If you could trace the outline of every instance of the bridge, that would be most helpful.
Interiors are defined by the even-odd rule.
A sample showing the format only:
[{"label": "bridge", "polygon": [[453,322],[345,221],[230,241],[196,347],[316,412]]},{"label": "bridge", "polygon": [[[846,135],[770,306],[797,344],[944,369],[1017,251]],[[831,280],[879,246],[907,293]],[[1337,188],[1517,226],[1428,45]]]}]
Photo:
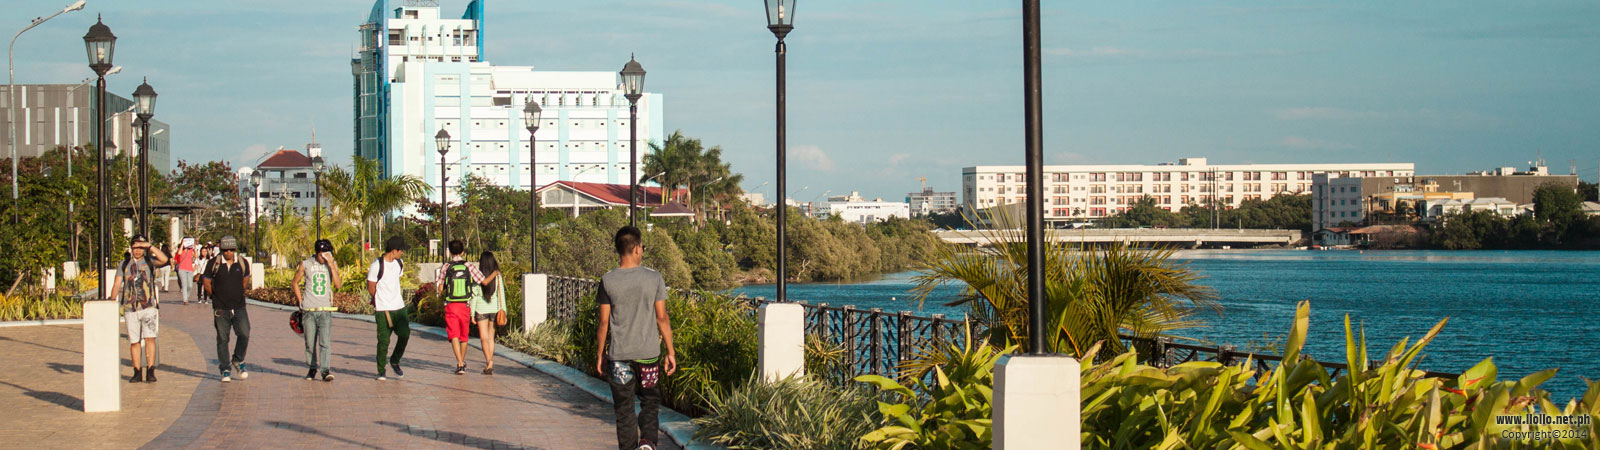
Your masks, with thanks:
[{"label": "bridge", "polygon": [[[1095,244],[1119,242],[1141,245],[1164,245],[1191,248],[1290,246],[1301,240],[1303,234],[1298,230],[1266,229],[1186,229],[1130,228],[1104,229],[1085,228],[1065,230],[1047,230],[1046,237],[1052,242],[1084,244]],[[1013,229],[1009,230],[988,230],[970,231],[938,230],[933,233],[946,242],[961,245],[984,247],[992,245],[994,240],[1025,240],[1024,230]]]}]

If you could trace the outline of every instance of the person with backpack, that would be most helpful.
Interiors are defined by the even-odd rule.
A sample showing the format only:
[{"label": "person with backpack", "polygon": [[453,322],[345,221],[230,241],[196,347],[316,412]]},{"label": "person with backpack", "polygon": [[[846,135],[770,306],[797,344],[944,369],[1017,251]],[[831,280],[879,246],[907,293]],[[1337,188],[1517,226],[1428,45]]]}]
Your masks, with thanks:
[{"label": "person with backpack", "polygon": [[126,309],[125,316],[133,373],[129,379],[130,383],[155,382],[155,341],[159,327],[159,301],[155,286],[155,269],[166,266],[170,261],[166,254],[158,248],[154,248],[142,234],[132,236],[128,257],[119,264],[117,275],[112,283],[109,299],[118,299]]},{"label": "person with backpack", "polygon": [[486,278],[495,280],[484,284],[475,289],[471,304],[472,318],[477,323],[482,349],[487,363],[481,374],[493,376],[494,362],[493,354],[495,342],[496,326],[505,326],[505,299],[503,283],[496,258],[492,252],[485,251],[480,255],[479,270],[490,275]]},{"label": "person with backpack", "polygon": [[[292,281],[291,288],[295,295],[302,315],[301,323],[306,349],[308,368],[306,380],[320,379],[325,382],[331,382],[334,377],[329,370],[330,338],[332,313],[338,309],[332,305],[332,294],[335,287],[341,284],[342,278],[338,265],[332,256],[333,246],[328,239],[319,239],[314,244],[314,255],[301,263]],[[305,288],[299,289],[303,282]]]},{"label": "person with backpack", "polygon": [[[374,315],[377,325],[377,380],[382,381],[386,380],[386,364],[393,369],[397,377],[404,377],[400,363],[408,342],[410,333],[405,301],[403,297],[400,279],[403,274],[403,262],[401,258],[410,245],[400,236],[393,236],[386,241],[384,254],[373,262],[367,273],[367,290],[372,296]],[[390,338],[391,334],[398,336],[392,356],[388,354]]]},{"label": "person with backpack", "polygon": [[[625,225],[614,235],[614,246],[619,258],[619,267],[604,274],[596,296],[598,311],[596,371],[608,379],[614,403],[615,423],[619,449],[652,449],[656,446],[659,427],[658,416],[661,399],[660,381],[663,376],[673,374],[677,367],[672,330],[666,306],[668,291],[661,273],[642,265],[643,249],[640,229]],[[637,417],[635,411],[635,397],[639,400]],[[661,354],[663,345],[667,354]]]},{"label": "person with backpack", "polygon": [[476,265],[465,261],[465,244],[459,240],[451,240],[448,245],[450,261],[440,267],[436,274],[437,289],[444,299],[444,316],[447,334],[457,363],[455,374],[464,376],[466,368],[464,359],[472,322],[470,305],[476,289],[487,283],[494,281],[494,278],[486,278]]},{"label": "person with backpack", "polygon": [[[231,236],[225,236],[220,240],[221,255],[212,259],[207,269],[203,287],[209,292],[213,306],[214,326],[216,332],[217,356],[222,382],[230,382],[235,371],[240,380],[247,379],[249,374],[243,362],[248,345],[250,330],[250,323],[246,308],[245,293],[251,282],[251,262],[246,258],[237,254],[237,240]],[[232,352],[229,351],[230,331],[238,340]]]}]

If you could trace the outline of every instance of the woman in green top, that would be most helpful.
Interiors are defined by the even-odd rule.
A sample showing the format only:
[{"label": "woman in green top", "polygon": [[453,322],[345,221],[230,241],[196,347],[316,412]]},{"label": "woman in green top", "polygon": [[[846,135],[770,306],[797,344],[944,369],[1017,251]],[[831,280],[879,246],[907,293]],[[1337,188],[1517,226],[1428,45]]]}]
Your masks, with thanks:
[{"label": "woman in green top", "polygon": [[491,252],[485,251],[480,255],[479,268],[487,280],[493,280],[473,290],[473,296],[470,303],[473,316],[478,326],[481,346],[486,360],[486,365],[482,372],[486,375],[493,375],[494,362],[493,355],[497,315],[505,310],[505,302],[502,278],[494,275],[499,273],[498,263]]}]

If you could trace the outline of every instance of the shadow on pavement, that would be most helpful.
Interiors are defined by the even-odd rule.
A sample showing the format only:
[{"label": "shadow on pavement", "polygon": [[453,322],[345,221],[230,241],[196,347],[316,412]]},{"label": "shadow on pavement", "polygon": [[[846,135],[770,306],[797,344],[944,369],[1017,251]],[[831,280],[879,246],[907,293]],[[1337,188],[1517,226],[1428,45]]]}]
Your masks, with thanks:
[{"label": "shadow on pavement", "polygon": [[4,336],[0,336],[0,341],[7,341],[25,344],[65,352],[81,354],[83,350],[79,349],[75,350],[45,345],[33,342],[19,340]]},{"label": "shadow on pavement", "polygon": [[27,395],[43,401],[59,405],[75,411],[83,411],[83,404],[81,399],[64,393],[49,391],[39,391],[0,380],[0,384],[4,384],[15,388],[22,391]]},{"label": "shadow on pavement", "polygon": [[394,428],[398,431],[409,435],[431,439],[442,443],[453,444],[462,446],[488,449],[499,448],[530,448],[519,444],[473,436],[459,433],[415,427],[402,424],[384,421],[379,421],[374,423]]},{"label": "shadow on pavement", "polygon": [[347,445],[376,449],[382,448],[370,445],[364,443],[342,438],[328,434],[314,428],[298,424],[276,421],[267,421],[266,424],[275,428],[293,431],[301,433],[313,435],[332,440],[338,441]]}]

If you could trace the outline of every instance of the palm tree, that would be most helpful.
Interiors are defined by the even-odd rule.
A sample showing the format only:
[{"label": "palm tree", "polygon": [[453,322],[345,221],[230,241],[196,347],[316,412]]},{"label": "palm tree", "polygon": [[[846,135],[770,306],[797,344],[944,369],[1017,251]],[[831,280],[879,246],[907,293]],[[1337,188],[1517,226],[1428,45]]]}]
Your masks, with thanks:
[{"label": "palm tree", "polygon": [[328,199],[331,215],[360,223],[361,242],[372,242],[372,225],[376,225],[381,235],[383,222],[379,220],[388,214],[431,194],[432,188],[415,175],[392,175],[386,178],[382,177],[378,161],[355,155],[351,171],[347,171],[342,167],[335,166],[322,175],[321,182],[324,197]]},{"label": "palm tree", "polygon": [[739,187],[744,176],[731,172],[731,165],[721,161],[722,150],[718,145],[706,150],[700,140],[685,136],[681,131],[676,131],[660,144],[650,143],[651,152],[645,156],[643,167],[645,173],[655,175],[662,186],[666,199],[675,199],[680,186],[685,187],[692,202],[691,207],[702,206],[708,202],[718,204],[743,192]]},{"label": "palm tree", "polygon": [[[1151,337],[1203,324],[1191,316],[1202,308],[1221,312],[1213,289],[1195,283],[1202,277],[1169,259],[1173,253],[1171,249],[1139,249],[1118,242],[1103,248],[1058,244],[1045,246],[1046,350],[1051,352],[1080,356],[1098,342],[1112,354],[1121,353],[1124,344],[1116,337],[1121,333]],[[1027,345],[1028,303],[1028,255],[1025,233],[1003,214],[996,214],[997,227],[985,233],[994,243],[992,251],[973,251],[953,246],[942,247],[939,254],[927,262],[915,278],[917,295],[923,300],[938,286],[958,282],[967,285],[959,298],[948,305],[969,305],[969,317],[985,328],[985,337],[994,346]]]}]

